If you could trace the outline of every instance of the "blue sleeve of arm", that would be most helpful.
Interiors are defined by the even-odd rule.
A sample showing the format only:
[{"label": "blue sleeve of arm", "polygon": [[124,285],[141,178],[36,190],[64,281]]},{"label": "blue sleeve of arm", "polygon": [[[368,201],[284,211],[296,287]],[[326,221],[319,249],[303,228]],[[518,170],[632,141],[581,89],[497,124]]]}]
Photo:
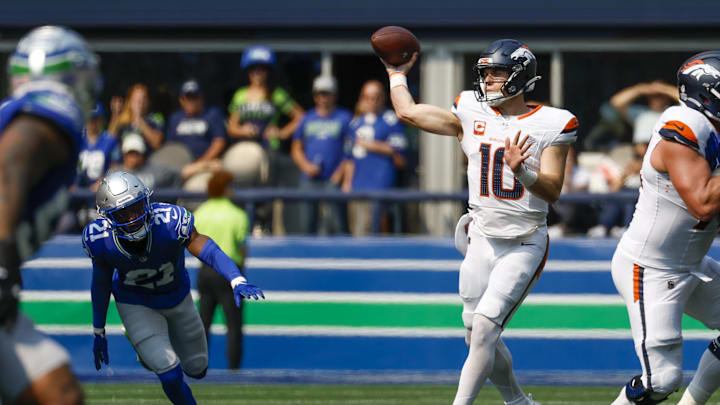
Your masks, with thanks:
[{"label": "blue sleeve of arm", "polygon": [[91,297],[93,313],[93,327],[99,329],[105,327],[107,314],[112,287],[112,276],[113,272],[111,268],[100,264],[93,260],[93,268],[91,288]]},{"label": "blue sleeve of arm", "polygon": [[201,251],[198,257],[201,261],[214,269],[223,276],[230,282],[231,282],[238,277],[242,277],[240,270],[230,257],[226,255],[212,239],[209,239]]}]

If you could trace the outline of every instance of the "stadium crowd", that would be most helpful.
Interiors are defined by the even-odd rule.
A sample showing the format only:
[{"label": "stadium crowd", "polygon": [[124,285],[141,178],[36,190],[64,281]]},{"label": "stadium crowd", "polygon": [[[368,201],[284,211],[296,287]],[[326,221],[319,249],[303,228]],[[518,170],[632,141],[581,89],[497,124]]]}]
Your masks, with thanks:
[{"label": "stadium crowd", "polygon": [[[319,75],[312,82],[312,104],[306,112],[289,92],[270,79],[278,66],[273,49],[257,44],[246,49],[239,65],[248,83],[237,89],[227,107],[207,105],[203,91],[205,84],[191,77],[177,86],[177,109],[166,118],[152,107],[151,99],[152,89],[141,83],[131,85],[124,96],[112,96],[108,111],[99,103],[87,123],[76,186],[96,190],[100,179],[108,172],[123,170],[136,174],[149,188],[168,188],[203,193],[212,174],[225,169],[234,176],[232,188],[253,187],[280,187],[299,190],[330,191],[376,190],[414,187],[417,182],[417,132],[399,122],[393,111],[387,107],[387,87],[378,80],[369,80],[362,86],[352,113],[338,105],[338,82],[333,76]],[[662,110],[678,100],[672,84],[655,81],[633,85],[619,91],[601,106],[599,122],[589,128],[579,145],[569,153],[563,192],[609,193],[638,188],[640,164],[655,121]],[[298,203],[276,201],[256,206],[252,234],[331,234],[410,233],[420,231],[414,224],[412,204],[389,204],[361,201],[323,203],[317,200]],[[583,234],[592,237],[619,236],[626,229],[634,210],[634,203],[609,200],[600,204],[554,204],[549,219],[551,236]],[[92,210],[78,208],[80,215],[67,215],[63,230],[78,230],[93,217]]]}]

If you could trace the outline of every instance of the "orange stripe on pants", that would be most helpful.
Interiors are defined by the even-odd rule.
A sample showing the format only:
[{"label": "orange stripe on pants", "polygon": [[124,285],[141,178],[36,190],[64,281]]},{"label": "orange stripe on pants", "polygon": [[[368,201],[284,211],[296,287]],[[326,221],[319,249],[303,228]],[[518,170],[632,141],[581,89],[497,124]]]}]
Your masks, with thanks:
[{"label": "orange stripe on pants", "polygon": [[640,298],[640,268],[637,264],[633,264],[633,294],[634,302],[637,302]]}]

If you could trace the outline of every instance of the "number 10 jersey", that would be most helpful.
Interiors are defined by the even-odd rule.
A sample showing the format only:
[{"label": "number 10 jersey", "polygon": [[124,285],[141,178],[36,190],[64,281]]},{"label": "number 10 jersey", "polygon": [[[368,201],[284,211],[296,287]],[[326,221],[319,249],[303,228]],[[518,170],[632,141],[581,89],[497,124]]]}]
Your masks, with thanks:
[{"label": "number 10 jersey", "polygon": [[510,239],[527,235],[546,224],[548,203],[529,192],[514,176],[512,170],[504,163],[505,140],[510,137],[511,142],[520,130],[520,139],[527,135],[531,146],[527,153],[531,156],[524,162],[531,170],[539,171],[542,151],[549,146],[575,143],[578,123],[575,116],[566,110],[545,106],[530,106],[532,110],[521,116],[503,116],[500,111],[476,99],[473,91],[464,91],[458,95],[451,110],[461,120],[463,131],[461,146],[468,159],[467,173],[470,211],[472,218],[471,229],[487,237]]}]

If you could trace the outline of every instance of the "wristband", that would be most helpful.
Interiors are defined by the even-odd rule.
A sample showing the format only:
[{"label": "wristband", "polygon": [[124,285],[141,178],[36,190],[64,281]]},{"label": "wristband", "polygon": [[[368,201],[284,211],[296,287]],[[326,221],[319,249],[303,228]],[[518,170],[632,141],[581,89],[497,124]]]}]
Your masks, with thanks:
[{"label": "wristband", "polygon": [[102,335],[104,336],[106,332],[105,333],[105,328],[97,328],[93,327],[93,333],[96,335]]},{"label": "wristband", "polygon": [[538,176],[537,172],[527,168],[526,164],[522,164],[520,173],[515,174],[516,179],[526,188],[531,186],[538,180]]},{"label": "wristband", "polygon": [[405,86],[407,89],[407,79],[406,75],[402,72],[398,71],[391,73],[389,77],[390,85],[390,89],[391,89],[398,86]]},{"label": "wristband", "polygon": [[234,289],[237,285],[242,284],[247,284],[247,280],[242,276],[238,276],[231,281],[231,287]]}]

